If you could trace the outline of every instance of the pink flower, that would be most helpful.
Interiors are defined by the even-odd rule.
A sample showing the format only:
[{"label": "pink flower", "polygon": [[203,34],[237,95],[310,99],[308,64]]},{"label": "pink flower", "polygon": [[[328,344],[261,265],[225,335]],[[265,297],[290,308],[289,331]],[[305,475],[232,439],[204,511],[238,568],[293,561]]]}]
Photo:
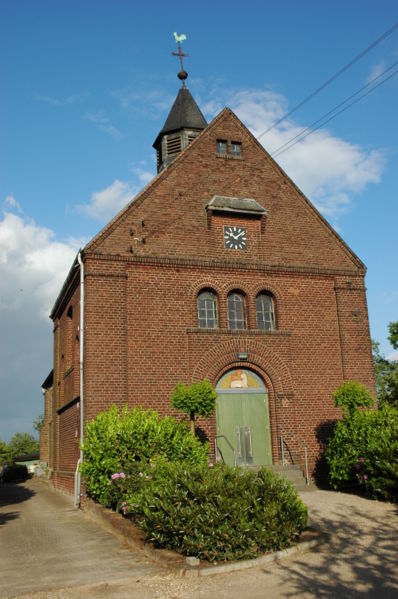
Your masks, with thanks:
[{"label": "pink flower", "polygon": [[121,472],[119,475],[120,478],[124,479],[125,477],[125,473]]},{"label": "pink flower", "polygon": [[119,478],[119,473],[115,473],[111,475],[111,479],[114,480],[118,478]]},{"label": "pink flower", "polygon": [[214,466],[215,465],[211,462],[208,464],[209,468],[213,468]]},{"label": "pink flower", "polygon": [[364,458],[362,457],[359,458],[359,463],[364,463]]},{"label": "pink flower", "polygon": [[368,480],[368,476],[369,475],[365,474],[364,473],[363,478],[366,482]]},{"label": "pink flower", "polygon": [[141,479],[143,477],[143,473],[141,472],[140,471],[138,475]]}]

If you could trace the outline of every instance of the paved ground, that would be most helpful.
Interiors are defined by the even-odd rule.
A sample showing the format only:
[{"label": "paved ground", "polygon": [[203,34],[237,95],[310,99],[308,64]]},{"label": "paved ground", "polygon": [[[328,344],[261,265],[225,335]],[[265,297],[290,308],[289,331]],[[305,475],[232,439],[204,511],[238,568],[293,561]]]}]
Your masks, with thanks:
[{"label": "paved ground", "polygon": [[38,481],[30,481],[26,484],[15,486],[11,498],[4,492],[7,485],[0,489],[0,534],[0,597],[27,597],[37,599],[205,599],[252,599],[301,597],[306,598],[355,598],[397,599],[398,593],[398,506],[370,501],[350,495],[321,491],[306,493],[302,495],[309,508],[311,523],[331,533],[331,541],[320,548],[270,566],[197,579],[183,579],[169,573],[121,546],[118,540],[93,524],[80,512],[72,510],[68,502]]}]

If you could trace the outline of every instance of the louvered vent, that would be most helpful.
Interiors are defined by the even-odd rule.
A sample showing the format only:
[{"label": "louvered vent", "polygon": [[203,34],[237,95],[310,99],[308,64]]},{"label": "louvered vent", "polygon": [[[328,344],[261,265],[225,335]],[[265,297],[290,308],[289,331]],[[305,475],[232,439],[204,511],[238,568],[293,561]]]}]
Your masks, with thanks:
[{"label": "louvered vent", "polygon": [[173,137],[169,137],[167,140],[167,155],[172,155],[181,152],[181,137],[179,136],[175,136]]},{"label": "louvered vent", "polygon": [[197,134],[188,134],[188,144],[190,144],[197,136]]}]

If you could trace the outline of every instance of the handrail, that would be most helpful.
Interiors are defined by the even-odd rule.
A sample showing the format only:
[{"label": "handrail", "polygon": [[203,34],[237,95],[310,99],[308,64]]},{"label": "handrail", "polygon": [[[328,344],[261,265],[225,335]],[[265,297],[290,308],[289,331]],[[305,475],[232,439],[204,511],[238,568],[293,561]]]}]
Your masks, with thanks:
[{"label": "handrail", "polygon": [[216,458],[217,460],[217,456],[219,453],[217,442],[218,437],[219,438],[224,438],[227,443],[233,452],[234,460],[234,464],[235,468],[237,465],[236,457],[236,453],[235,449],[231,443],[225,435],[216,435],[214,438],[215,460]]},{"label": "handrail", "polygon": [[[289,435],[297,440],[301,445],[304,449],[305,471],[305,476],[306,484],[309,485],[308,462],[307,446],[305,442],[300,439],[296,434],[292,433],[289,433],[285,435],[285,437]],[[282,463],[284,466],[284,441],[282,433],[280,436],[281,448],[281,453]]]}]

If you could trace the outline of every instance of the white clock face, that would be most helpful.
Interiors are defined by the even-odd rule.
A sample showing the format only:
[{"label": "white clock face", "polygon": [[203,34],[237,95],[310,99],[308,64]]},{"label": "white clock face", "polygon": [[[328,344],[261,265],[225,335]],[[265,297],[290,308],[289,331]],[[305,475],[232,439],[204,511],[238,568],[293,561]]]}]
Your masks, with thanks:
[{"label": "white clock face", "polygon": [[246,250],[247,242],[246,229],[242,227],[234,226],[224,226],[224,244],[226,248],[231,249]]}]

